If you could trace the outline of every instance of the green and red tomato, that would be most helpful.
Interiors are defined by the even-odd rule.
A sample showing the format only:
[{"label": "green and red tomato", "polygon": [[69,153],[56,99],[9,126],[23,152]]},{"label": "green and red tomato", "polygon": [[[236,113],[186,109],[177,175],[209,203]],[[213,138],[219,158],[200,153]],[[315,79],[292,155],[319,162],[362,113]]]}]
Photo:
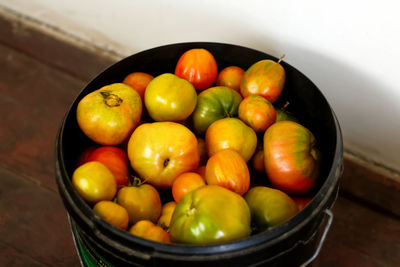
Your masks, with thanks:
[{"label": "green and red tomato", "polygon": [[248,68],[244,74],[240,86],[240,91],[243,97],[246,97],[250,95],[257,95],[266,98],[269,102],[274,103],[279,97],[284,87],[286,76],[285,71],[281,64],[280,65],[280,60],[276,62],[272,60],[264,59],[266,60],[261,60],[255,63]]},{"label": "green and red tomato", "polygon": [[252,223],[257,232],[268,230],[281,224],[288,220],[297,214],[298,208],[293,199],[285,193],[277,189],[271,188],[264,186],[257,186],[250,189],[245,195],[245,199],[250,209]]},{"label": "green and red tomato", "polygon": [[316,140],[312,132],[303,126],[295,122],[289,121],[282,121],[274,124],[268,128],[264,135],[264,158],[265,170],[272,185],[279,189],[291,194],[297,195],[306,193],[312,188],[319,174],[320,164],[320,153],[316,146]]},{"label": "green and red tomato", "polygon": [[217,244],[237,240],[249,236],[251,232],[249,207],[243,197],[225,188],[215,185],[207,185],[199,188],[186,194],[177,205],[173,214],[169,230],[173,241],[179,243],[204,245]]},{"label": "green and red tomato", "polygon": [[240,94],[232,89],[222,86],[216,86],[203,91],[198,95],[198,100],[197,105],[192,115],[193,127],[197,135],[203,136],[210,125],[214,122],[220,119],[228,117],[237,117],[239,105],[242,100],[242,98]]}]

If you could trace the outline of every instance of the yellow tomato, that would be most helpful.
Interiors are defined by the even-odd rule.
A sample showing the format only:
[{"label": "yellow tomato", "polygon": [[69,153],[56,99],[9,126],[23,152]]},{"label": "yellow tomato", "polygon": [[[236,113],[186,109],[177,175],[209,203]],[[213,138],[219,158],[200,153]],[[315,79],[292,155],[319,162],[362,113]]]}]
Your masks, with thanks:
[{"label": "yellow tomato", "polygon": [[189,117],[189,116],[195,109],[197,101],[197,94],[195,89],[191,83],[174,75],[169,73],[165,73],[154,78],[148,85],[145,92],[145,104],[150,116],[156,121],[182,121]]},{"label": "yellow tomato", "polygon": [[131,225],[141,220],[149,220],[153,222],[157,222],[161,212],[162,205],[158,191],[152,186],[148,184],[142,184],[137,186],[129,186],[121,188],[118,192],[117,197],[117,203],[122,206],[126,209],[129,215],[129,221]]},{"label": "yellow tomato", "polygon": [[86,201],[91,204],[104,200],[112,200],[114,197],[117,190],[117,186],[116,182],[112,173],[105,165],[101,163],[96,161],[91,161],[93,162],[88,162],[82,165],[75,170],[72,177],[72,183],[73,187],[77,190],[78,194]]},{"label": "yellow tomato", "polygon": [[100,201],[94,206],[93,211],[103,219],[107,222],[121,229],[126,230],[128,226],[129,221],[129,217],[128,213],[125,208],[111,201]]},{"label": "yellow tomato", "polygon": [[169,234],[159,226],[155,225],[153,222],[146,220],[142,220],[133,225],[129,230],[129,232],[134,235],[147,239],[158,242],[169,243],[171,243],[171,239]]},{"label": "yellow tomato", "polygon": [[183,173],[197,169],[200,160],[198,146],[198,142],[196,136],[186,127],[181,124],[170,122],[157,122],[153,123],[146,123],[141,125],[135,130],[130,139],[128,145],[128,156],[133,169],[138,173],[140,177],[156,187],[163,188],[171,188],[173,182],[177,176]]},{"label": "yellow tomato", "polygon": [[79,103],[77,107],[77,122],[82,131],[91,139],[97,143],[104,145],[117,145],[122,143],[133,131],[138,124],[140,120],[142,112],[142,102],[138,93],[129,86],[122,83],[115,83],[110,85],[105,86],[100,89],[86,95]]},{"label": "yellow tomato", "polygon": [[176,202],[172,201],[163,205],[161,215],[159,219],[158,220],[157,224],[165,230],[168,230],[170,225],[171,218],[176,206]]}]

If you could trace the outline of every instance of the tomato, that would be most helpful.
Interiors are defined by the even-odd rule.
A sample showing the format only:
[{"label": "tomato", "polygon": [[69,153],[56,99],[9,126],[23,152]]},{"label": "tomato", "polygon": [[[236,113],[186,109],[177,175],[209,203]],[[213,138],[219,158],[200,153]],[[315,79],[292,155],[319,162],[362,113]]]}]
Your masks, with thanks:
[{"label": "tomato", "polygon": [[296,197],[294,198],[293,199],[296,204],[297,204],[299,211],[302,210],[311,202],[312,198],[313,197]]},{"label": "tomato", "polygon": [[219,151],[211,157],[209,159],[206,166],[206,171],[205,175],[207,184],[212,185],[217,185],[221,186],[241,195],[242,195],[248,191],[250,184],[250,175],[249,170],[245,161],[239,153],[235,151],[230,149],[228,149]]},{"label": "tomato", "polygon": [[91,139],[97,143],[104,145],[117,145],[123,142],[131,134],[138,124],[140,120],[142,112],[142,102],[138,93],[130,87],[122,83],[115,83],[103,87],[87,95],[78,103],[77,110],[77,122],[82,131]]},{"label": "tomato", "polygon": [[170,229],[171,238],[174,242],[204,245],[222,243],[237,240],[249,236],[251,232],[250,221],[250,210],[245,200],[239,195],[225,188],[215,185],[207,185],[190,192],[182,198],[176,207],[171,220]]},{"label": "tomato", "polygon": [[129,233],[136,236],[158,242],[167,243],[171,243],[171,240],[170,235],[159,226],[155,225],[153,222],[146,220],[143,220],[139,221],[129,229]]},{"label": "tomato", "polygon": [[259,96],[248,96],[240,103],[239,108],[239,118],[252,128],[255,132],[259,133],[263,133],[266,129],[276,121],[276,113],[274,108],[270,102],[264,98]]},{"label": "tomato", "polygon": [[162,209],[160,218],[158,220],[157,225],[161,227],[165,230],[167,231],[169,229],[171,218],[176,206],[176,202],[172,201],[170,202],[168,202],[162,206]]},{"label": "tomato", "polygon": [[128,213],[125,208],[111,201],[100,201],[93,207],[93,211],[103,219],[107,222],[123,230],[126,230],[128,226],[129,221],[129,217]]},{"label": "tomato", "polygon": [[196,90],[202,90],[206,89],[212,85],[216,78],[218,73],[218,67],[214,57],[208,50],[200,48],[201,49],[191,49],[185,52],[179,59],[175,69],[175,75],[188,81],[193,84]]},{"label": "tomato", "polygon": [[298,210],[296,203],[286,194],[280,190],[267,187],[263,186],[257,186],[250,189],[245,195],[245,199],[250,209],[251,213],[251,220],[257,231],[261,231],[270,229],[277,226],[293,217],[293,216],[297,214]]},{"label": "tomato", "polygon": [[229,66],[225,68],[218,74],[216,82],[217,87],[218,86],[225,86],[230,88],[236,91],[240,91],[240,83],[242,78],[245,71],[241,68],[236,66]]},{"label": "tomato", "polygon": [[135,130],[130,139],[128,145],[128,157],[133,168],[137,172],[141,178],[145,179],[149,183],[161,188],[171,188],[173,182],[178,175],[197,169],[200,159],[198,147],[198,142],[196,136],[186,127],[181,124],[172,122],[156,122],[152,123],[146,123],[141,125]]},{"label": "tomato", "polygon": [[113,173],[115,179],[118,187],[127,186],[129,182],[129,178],[128,161],[125,151],[117,147],[109,146],[105,146],[94,149],[87,159],[87,161],[98,161],[102,163],[107,166],[109,170]]},{"label": "tomato", "polygon": [[196,107],[192,115],[193,127],[196,133],[201,136],[205,134],[207,129],[214,121],[227,117],[238,117],[238,109],[239,105],[242,100],[241,96],[238,92],[226,87],[220,86],[218,87],[213,87],[203,91],[198,96],[198,102]]},{"label": "tomato", "polygon": [[198,146],[200,158],[200,160],[199,164],[202,165],[206,164],[206,163],[208,159],[208,155],[205,140],[202,138],[197,138],[198,142]]},{"label": "tomato", "polygon": [[145,105],[150,116],[156,121],[182,121],[189,117],[195,108],[197,101],[197,94],[195,88],[187,81],[169,73],[165,73],[158,76],[153,79],[146,88],[145,97]]},{"label": "tomato", "polygon": [[258,144],[255,152],[252,159],[252,165],[254,169],[258,172],[263,173],[265,173],[264,160],[264,154],[263,147],[262,143],[261,145]]},{"label": "tomato", "polygon": [[201,175],[197,173],[191,172],[187,172],[178,176],[174,181],[172,185],[172,194],[174,199],[176,203],[180,203],[179,202],[184,195],[193,190],[205,185],[205,182]]},{"label": "tomato", "polygon": [[280,109],[276,109],[276,122],[283,121],[291,121],[299,123],[299,120],[290,113],[286,111]]},{"label": "tomato", "polygon": [[77,166],[79,166],[89,161],[88,160],[88,159],[92,152],[100,146],[97,145],[92,145],[88,147],[84,149],[84,150],[79,156],[77,162]]},{"label": "tomato", "polygon": [[123,83],[128,85],[138,92],[141,98],[142,102],[144,101],[144,96],[146,88],[149,83],[154,77],[151,75],[146,73],[140,72],[133,72],[126,76],[124,80],[123,79]]},{"label": "tomato", "polygon": [[244,158],[246,162],[251,158],[255,151],[257,143],[257,138],[256,134],[252,128],[248,127],[245,123],[240,120],[236,118],[226,118],[213,122],[215,123],[211,124],[206,133],[206,143],[208,154],[211,157],[216,153],[221,150],[228,149],[232,149],[238,152]]},{"label": "tomato", "polygon": [[73,172],[72,179],[72,183],[73,187],[77,190],[78,194],[86,201],[91,204],[104,200],[112,200],[115,195],[117,190],[117,186],[113,175],[111,171],[102,163],[95,161],[91,161],[93,162],[88,162],[80,166]]},{"label": "tomato", "polygon": [[282,121],[274,124],[268,128],[264,135],[264,158],[265,170],[272,185],[290,194],[303,194],[310,190],[314,184],[319,174],[320,154],[316,146],[316,140],[313,134],[305,127],[295,122],[289,121]]},{"label": "tomato", "polygon": [[284,87],[285,81],[286,76],[284,68],[279,64],[280,60],[276,62],[272,60],[260,60],[248,68],[244,74],[240,86],[240,91],[243,97],[246,97],[250,95],[257,95],[261,96],[265,98],[272,103],[276,101],[279,97]]},{"label": "tomato", "polygon": [[199,166],[196,171],[205,181],[205,173],[206,167],[204,164],[203,166]]},{"label": "tomato", "polygon": [[140,184],[140,181],[139,184],[132,186],[124,187],[119,190],[117,196],[117,203],[124,207],[127,211],[129,215],[129,221],[131,225],[141,220],[149,220],[156,223],[161,213],[162,206],[160,196],[157,190],[152,186],[148,184]]}]

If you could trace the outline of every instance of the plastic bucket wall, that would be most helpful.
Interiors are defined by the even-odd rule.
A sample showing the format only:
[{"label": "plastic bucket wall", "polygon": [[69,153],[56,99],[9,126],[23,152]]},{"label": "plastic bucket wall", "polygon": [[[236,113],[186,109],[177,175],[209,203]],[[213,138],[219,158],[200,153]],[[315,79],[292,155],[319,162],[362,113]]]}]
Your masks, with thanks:
[{"label": "plastic bucket wall", "polygon": [[60,194],[70,217],[73,234],[83,265],[99,264],[119,266],[132,265],[186,265],[197,266],[208,265],[243,266],[247,265],[298,266],[308,260],[315,253],[315,245],[323,228],[324,211],[330,208],[335,201],[338,189],[338,181],[343,169],[343,157],[342,138],[339,124],[331,107],[319,89],[302,73],[285,62],[281,62],[286,72],[286,84],[277,104],[290,103],[288,109],[300,119],[301,123],[314,133],[323,156],[323,162],[318,182],[313,190],[314,198],[305,208],[290,220],[269,231],[257,234],[245,239],[225,244],[208,246],[193,246],[157,243],[130,235],[110,225],[95,215],[90,207],[77,194],[71,185],[71,179],[79,154],[92,143],[80,130],[76,121],[76,108],[79,101],[87,94],[105,85],[122,81],[129,73],[137,71],[145,72],[156,76],[165,72],[174,73],[175,66],[181,54],[192,48],[205,48],[213,54],[221,71],[226,66],[234,65],[245,69],[259,60],[276,58],[256,50],[230,44],[197,42],[173,44],[155,48],[135,54],[116,63],[92,80],[82,91],[72,104],[63,121],[56,142],[56,177]]}]

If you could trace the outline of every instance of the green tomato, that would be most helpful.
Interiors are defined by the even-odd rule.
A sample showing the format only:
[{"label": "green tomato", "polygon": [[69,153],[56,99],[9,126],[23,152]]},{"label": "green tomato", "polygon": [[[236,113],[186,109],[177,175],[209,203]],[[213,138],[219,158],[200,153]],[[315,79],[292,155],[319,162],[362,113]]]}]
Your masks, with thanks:
[{"label": "green tomato", "polygon": [[298,208],[294,200],[285,193],[279,190],[263,186],[257,186],[250,189],[245,195],[245,199],[250,209],[251,213],[251,217],[252,223],[256,230],[256,231],[260,231],[267,230],[279,225],[284,222],[288,220],[298,213]]},{"label": "green tomato", "polygon": [[276,122],[283,121],[291,121],[299,123],[299,120],[290,113],[287,112],[280,109],[276,109]]},{"label": "green tomato", "polygon": [[222,243],[237,240],[249,236],[251,232],[250,219],[250,210],[245,200],[240,195],[222,187],[215,185],[206,185],[190,192],[183,197],[177,205],[173,214],[170,225],[170,232],[173,242],[192,244],[204,245]]},{"label": "green tomato", "polygon": [[195,130],[198,135],[204,135],[207,129],[214,121],[227,117],[238,117],[238,108],[242,98],[240,94],[234,90],[227,87],[221,86],[217,86],[205,90],[198,95],[197,105],[192,115],[193,126]]}]

